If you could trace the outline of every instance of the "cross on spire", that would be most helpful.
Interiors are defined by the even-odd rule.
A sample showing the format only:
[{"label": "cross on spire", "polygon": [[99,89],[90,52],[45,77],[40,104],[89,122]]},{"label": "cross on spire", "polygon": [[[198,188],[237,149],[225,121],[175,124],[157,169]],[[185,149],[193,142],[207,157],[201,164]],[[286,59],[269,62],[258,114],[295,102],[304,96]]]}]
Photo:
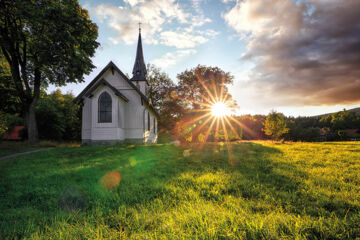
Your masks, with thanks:
[{"label": "cross on spire", "polygon": [[143,23],[140,22],[138,23],[139,27],[139,33],[141,33],[141,24]]}]

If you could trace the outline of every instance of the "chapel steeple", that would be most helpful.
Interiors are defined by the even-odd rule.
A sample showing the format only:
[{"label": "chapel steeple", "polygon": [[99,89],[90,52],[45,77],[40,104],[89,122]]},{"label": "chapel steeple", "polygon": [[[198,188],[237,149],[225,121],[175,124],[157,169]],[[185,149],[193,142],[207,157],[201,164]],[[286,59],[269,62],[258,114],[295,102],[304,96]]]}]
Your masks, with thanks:
[{"label": "chapel steeple", "polygon": [[133,76],[131,80],[136,81],[146,81],[146,72],[147,74],[146,66],[144,61],[141,36],[141,31],[140,22],[139,25],[139,32],[137,48],[136,57],[133,69]]}]

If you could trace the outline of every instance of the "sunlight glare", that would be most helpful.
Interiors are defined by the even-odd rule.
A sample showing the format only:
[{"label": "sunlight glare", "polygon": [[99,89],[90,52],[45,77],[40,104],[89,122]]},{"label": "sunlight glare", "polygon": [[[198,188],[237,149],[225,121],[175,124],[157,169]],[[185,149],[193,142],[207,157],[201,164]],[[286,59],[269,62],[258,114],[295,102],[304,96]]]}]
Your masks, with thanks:
[{"label": "sunlight glare", "polygon": [[231,113],[230,109],[227,107],[226,103],[222,102],[218,102],[214,104],[213,104],[211,108],[211,112],[213,116],[218,117],[222,117],[230,115]]}]

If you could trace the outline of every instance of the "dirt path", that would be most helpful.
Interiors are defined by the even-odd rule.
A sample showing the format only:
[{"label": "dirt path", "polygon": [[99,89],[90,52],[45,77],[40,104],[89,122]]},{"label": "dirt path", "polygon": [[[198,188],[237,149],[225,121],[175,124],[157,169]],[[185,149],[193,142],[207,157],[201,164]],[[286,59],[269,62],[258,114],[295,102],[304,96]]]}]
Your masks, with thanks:
[{"label": "dirt path", "polygon": [[37,152],[53,149],[54,148],[42,148],[38,149],[30,151],[18,153],[8,155],[0,157],[0,161],[3,160],[16,157],[23,155],[32,153]]}]

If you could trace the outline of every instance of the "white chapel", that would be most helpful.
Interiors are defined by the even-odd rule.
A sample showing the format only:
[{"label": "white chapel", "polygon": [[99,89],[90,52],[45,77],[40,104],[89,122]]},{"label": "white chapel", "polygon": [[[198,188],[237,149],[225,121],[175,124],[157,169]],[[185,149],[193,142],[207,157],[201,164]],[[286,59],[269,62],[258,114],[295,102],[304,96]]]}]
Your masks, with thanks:
[{"label": "white chapel", "polygon": [[147,72],[143,54],[141,32],[139,28],[139,33],[136,56],[131,80],[111,61],[85,88],[77,97],[75,101],[82,105],[82,145],[116,144],[122,142],[145,143],[156,143],[158,134],[157,123],[158,115],[148,98],[147,91],[149,84],[146,78]]}]

